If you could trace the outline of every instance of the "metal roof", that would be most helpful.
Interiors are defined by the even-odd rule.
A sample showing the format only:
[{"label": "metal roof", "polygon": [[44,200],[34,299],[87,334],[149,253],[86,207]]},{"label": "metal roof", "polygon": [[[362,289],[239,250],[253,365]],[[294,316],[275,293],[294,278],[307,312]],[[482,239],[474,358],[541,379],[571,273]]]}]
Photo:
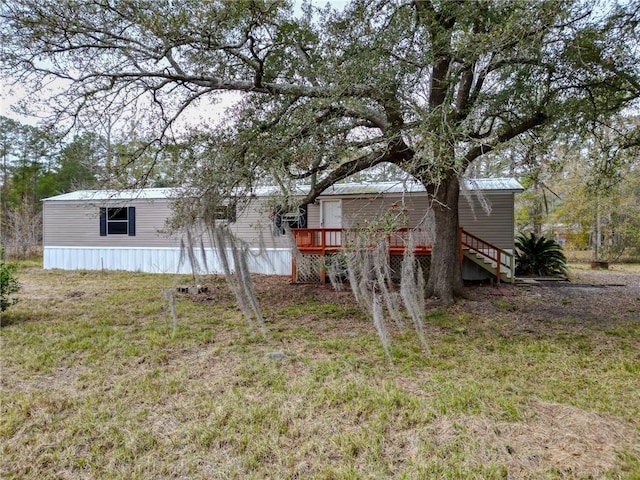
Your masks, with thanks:
[{"label": "metal roof", "polygon": [[487,191],[492,190],[509,190],[519,192],[524,191],[524,187],[514,178],[506,177],[501,178],[487,178],[465,179],[463,181],[466,187],[471,190],[483,190]]},{"label": "metal roof", "polygon": [[[386,182],[364,183],[342,183],[333,185],[324,191],[320,196],[339,195],[355,195],[378,194],[393,193],[391,194],[404,193],[417,193],[426,191],[423,185],[415,181],[406,181],[404,182]],[[512,178],[494,178],[490,179],[464,179],[462,189],[477,191],[523,191],[524,189],[518,181]]]},{"label": "metal roof", "polygon": [[103,201],[136,200],[137,199],[147,200],[175,198],[180,196],[180,190],[173,188],[142,188],[138,189],[118,190],[80,190],[43,199],[43,201]]},{"label": "metal roof", "polygon": [[[181,197],[181,188],[143,188],[132,190],[82,190],[47,198],[42,201],[108,201],[135,200],[139,199],[146,200],[177,198]],[[424,185],[414,181],[405,182],[337,183],[324,191],[320,196],[351,195],[413,193],[425,192]],[[464,179],[462,188],[475,191],[506,191],[519,192],[525,190],[515,178],[484,178],[482,179]],[[257,187],[253,193],[257,196],[267,196],[279,193],[279,188],[274,186]],[[302,195],[308,193],[310,187],[302,185],[296,188],[296,193]]]},{"label": "metal roof", "polygon": [[[373,182],[351,183],[338,183],[326,189],[320,196],[331,196],[352,195],[414,193],[427,192],[421,183],[414,181],[407,181],[403,182],[395,181],[393,182]],[[524,190],[523,186],[514,178],[484,178],[480,179],[463,179],[462,189],[476,191],[503,191],[520,192]],[[272,186],[256,188],[253,193],[257,196],[267,196],[281,193],[278,187]],[[295,194],[304,195],[308,193],[311,188],[307,185],[301,185],[296,187]]]}]

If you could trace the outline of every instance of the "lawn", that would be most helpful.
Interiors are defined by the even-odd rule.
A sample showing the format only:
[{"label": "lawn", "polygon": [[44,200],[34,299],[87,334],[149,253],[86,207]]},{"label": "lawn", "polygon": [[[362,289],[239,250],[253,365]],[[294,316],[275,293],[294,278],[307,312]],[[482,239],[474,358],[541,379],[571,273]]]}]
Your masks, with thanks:
[{"label": "lawn", "polygon": [[[177,324],[172,319],[161,290],[190,279],[137,273],[45,271],[29,264],[20,270],[21,301],[1,316],[0,477],[22,479],[60,478],[143,479],[315,478],[320,479],[379,478],[640,478],[640,292],[603,273],[611,286],[474,287],[471,298],[448,309],[430,308],[426,320],[430,352],[422,352],[418,337],[409,329],[392,328],[392,365],[388,362],[372,323],[354,305],[349,292],[335,292],[328,287],[289,284],[280,277],[260,277],[255,280],[267,325],[266,336],[248,326],[220,278],[207,278],[208,293],[177,296]],[[630,268],[625,278],[640,279],[640,271]],[[611,297],[617,307],[602,308]],[[594,301],[592,311],[584,303]]]}]

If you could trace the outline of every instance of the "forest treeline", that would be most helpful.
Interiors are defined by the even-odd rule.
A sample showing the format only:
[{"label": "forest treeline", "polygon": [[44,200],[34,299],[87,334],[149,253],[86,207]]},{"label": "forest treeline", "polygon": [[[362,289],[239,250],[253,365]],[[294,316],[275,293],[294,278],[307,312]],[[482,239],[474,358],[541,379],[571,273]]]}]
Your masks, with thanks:
[{"label": "forest treeline", "polygon": [[0,116],[0,209],[1,245],[11,258],[25,258],[39,254],[42,241],[42,199],[81,189],[116,188],[127,188],[142,183],[146,186],[170,186],[177,182],[171,178],[172,168],[162,168],[169,164],[162,161],[159,155],[154,155],[148,147],[141,149],[139,141],[111,142],[107,136],[89,132],[80,133],[70,138],[64,138],[56,132],[21,123],[12,119]]}]

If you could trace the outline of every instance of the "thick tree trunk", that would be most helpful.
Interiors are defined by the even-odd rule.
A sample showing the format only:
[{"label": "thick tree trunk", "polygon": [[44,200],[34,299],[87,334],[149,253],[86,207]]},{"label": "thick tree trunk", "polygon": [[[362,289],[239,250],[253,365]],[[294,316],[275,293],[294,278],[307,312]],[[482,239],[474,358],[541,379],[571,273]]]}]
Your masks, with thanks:
[{"label": "thick tree trunk", "polygon": [[452,304],[457,296],[463,296],[463,285],[460,253],[458,204],[459,200],[459,180],[456,174],[451,174],[437,186],[428,186],[427,188],[431,195],[435,221],[435,237],[433,245],[429,277],[426,289],[427,296],[437,297],[445,304]]}]

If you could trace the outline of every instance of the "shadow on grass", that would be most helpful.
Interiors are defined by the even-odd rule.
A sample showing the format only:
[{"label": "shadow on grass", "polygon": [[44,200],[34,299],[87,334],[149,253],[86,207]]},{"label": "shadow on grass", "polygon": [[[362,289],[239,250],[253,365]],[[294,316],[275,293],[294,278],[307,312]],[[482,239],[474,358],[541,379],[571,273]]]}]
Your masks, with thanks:
[{"label": "shadow on grass", "polygon": [[0,328],[4,328],[9,327],[15,325],[22,324],[30,322],[43,320],[47,320],[48,315],[44,314],[37,314],[21,311],[16,311],[8,310],[0,314]]}]

